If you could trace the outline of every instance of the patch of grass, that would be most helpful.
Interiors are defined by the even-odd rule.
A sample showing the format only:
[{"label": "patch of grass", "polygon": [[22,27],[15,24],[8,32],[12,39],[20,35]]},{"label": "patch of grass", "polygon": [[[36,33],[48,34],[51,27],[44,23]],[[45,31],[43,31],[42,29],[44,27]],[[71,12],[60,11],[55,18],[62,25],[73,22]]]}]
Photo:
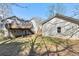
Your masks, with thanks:
[{"label": "patch of grass", "polygon": [[0,35],[0,41],[3,41],[4,40],[4,36],[2,35]]},{"label": "patch of grass", "polygon": [[59,38],[47,37],[43,37],[43,38],[47,43],[54,44],[64,44],[65,42],[65,40]]}]

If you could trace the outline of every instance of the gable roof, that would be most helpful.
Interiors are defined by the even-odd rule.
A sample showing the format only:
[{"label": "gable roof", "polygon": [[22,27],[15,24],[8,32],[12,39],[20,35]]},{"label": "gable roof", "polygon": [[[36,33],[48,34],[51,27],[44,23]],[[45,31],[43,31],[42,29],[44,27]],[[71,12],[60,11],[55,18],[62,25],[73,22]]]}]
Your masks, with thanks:
[{"label": "gable roof", "polygon": [[6,21],[6,19],[10,19],[15,18],[21,22],[23,23],[30,22],[29,20],[25,20],[16,16],[12,16],[4,19],[2,19],[2,21]]},{"label": "gable roof", "polygon": [[28,29],[26,28],[30,29],[32,27],[32,23],[28,20],[24,20],[19,18],[15,16],[11,16],[13,17],[9,17],[2,20],[6,21],[6,19],[10,19],[15,18],[21,22],[22,23],[16,23],[18,22],[14,23],[9,23],[11,24],[7,23],[7,24],[11,25],[11,27],[7,27],[7,28],[16,29]]},{"label": "gable roof", "polygon": [[59,14],[56,14],[56,15],[42,23],[44,24],[53,19],[54,18],[59,18],[64,20],[67,21],[74,23],[79,25],[79,19],[77,19],[70,17]]},{"label": "gable roof", "polygon": [[12,17],[8,17],[4,19],[2,19],[2,21],[6,21],[6,19],[8,19],[17,18],[19,21],[19,18],[15,16],[10,16]]},{"label": "gable roof", "polygon": [[15,16],[10,16],[12,17],[8,17],[2,20],[14,18],[19,18]]}]

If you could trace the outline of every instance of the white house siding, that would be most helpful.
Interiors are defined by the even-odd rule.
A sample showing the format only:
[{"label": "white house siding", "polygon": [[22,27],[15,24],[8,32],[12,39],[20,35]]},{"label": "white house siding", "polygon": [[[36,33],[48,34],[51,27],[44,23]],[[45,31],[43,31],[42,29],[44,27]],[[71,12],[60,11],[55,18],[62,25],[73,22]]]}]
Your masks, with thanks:
[{"label": "white house siding", "polygon": [[3,30],[4,32],[4,37],[7,37],[8,35],[8,31],[5,26],[5,23],[4,22],[0,22],[0,30]]},{"label": "white house siding", "polygon": [[14,21],[13,19],[6,19],[6,20],[3,27],[4,33],[4,37],[9,37],[9,36],[13,37],[12,33],[9,31],[8,30],[5,26],[6,23],[10,23]]},{"label": "white house siding", "polygon": [[[42,34],[44,36],[52,36],[56,37],[67,38],[75,39],[79,39],[79,27],[78,29],[79,26],[77,24],[63,20],[64,19],[54,18],[53,19],[44,24],[43,23]],[[57,27],[61,27],[61,33],[58,33],[57,31]],[[72,38],[71,37],[72,35]]]},{"label": "white house siding", "polygon": [[3,32],[4,30],[4,37],[8,37],[9,36],[9,32],[4,26]]},{"label": "white house siding", "polygon": [[32,30],[36,33],[37,33],[38,27],[37,22],[36,24],[35,20],[31,20],[31,21],[33,25]]},{"label": "white house siding", "polygon": [[32,30],[35,31],[33,32],[37,34],[38,32],[42,27],[42,20],[39,18],[33,18],[31,21],[33,25]]},{"label": "white house siding", "polygon": [[0,30],[3,30],[4,32],[4,37],[8,37],[9,36],[13,37],[13,36],[9,30],[8,32],[8,30],[5,26],[6,23],[10,23],[16,20],[10,19],[6,19],[6,21],[2,23],[0,23]]}]

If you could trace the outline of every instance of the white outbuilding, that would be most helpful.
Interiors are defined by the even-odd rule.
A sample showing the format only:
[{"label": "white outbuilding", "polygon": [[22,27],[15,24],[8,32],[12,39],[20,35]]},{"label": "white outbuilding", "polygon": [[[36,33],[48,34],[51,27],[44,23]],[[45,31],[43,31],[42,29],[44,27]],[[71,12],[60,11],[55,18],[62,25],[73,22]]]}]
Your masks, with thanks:
[{"label": "white outbuilding", "polygon": [[49,36],[62,38],[69,39],[67,38],[72,39],[79,39],[79,19],[75,19],[71,17],[65,16],[60,14],[56,14],[55,16],[50,19],[46,21],[42,24],[42,35],[45,36]]}]

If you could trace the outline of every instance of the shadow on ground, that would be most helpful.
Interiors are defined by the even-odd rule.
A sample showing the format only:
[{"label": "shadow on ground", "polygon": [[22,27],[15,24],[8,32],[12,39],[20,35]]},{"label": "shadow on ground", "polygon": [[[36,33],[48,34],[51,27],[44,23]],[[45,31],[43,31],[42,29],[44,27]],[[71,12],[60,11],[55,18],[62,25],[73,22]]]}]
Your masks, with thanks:
[{"label": "shadow on ground", "polygon": [[20,50],[21,46],[19,46],[23,43],[17,42],[10,42],[12,43],[2,44],[0,46],[0,56],[17,56]]}]

